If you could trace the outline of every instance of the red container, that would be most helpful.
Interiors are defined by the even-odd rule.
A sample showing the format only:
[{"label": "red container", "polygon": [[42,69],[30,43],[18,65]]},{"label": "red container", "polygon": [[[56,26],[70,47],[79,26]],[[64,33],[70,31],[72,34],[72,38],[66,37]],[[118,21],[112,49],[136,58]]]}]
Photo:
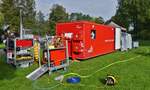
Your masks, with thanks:
[{"label": "red container", "polygon": [[59,22],[56,26],[56,32],[57,36],[59,36],[63,35],[69,40],[68,44],[69,52],[69,57],[72,57],[72,59],[86,59],[100,55],[106,54],[114,51],[115,49],[115,40],[114,42],[115,36],[115,29],[112,27],[104,25],[98,24],[92,22],[84,21],[75,21],[77,22],[60,23]]}]

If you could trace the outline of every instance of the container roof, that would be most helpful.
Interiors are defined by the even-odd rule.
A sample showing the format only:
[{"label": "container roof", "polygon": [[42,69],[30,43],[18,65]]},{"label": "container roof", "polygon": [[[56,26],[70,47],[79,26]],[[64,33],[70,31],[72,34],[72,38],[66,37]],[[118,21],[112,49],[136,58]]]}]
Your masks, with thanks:
[{"label": "container roof", "polygon": [[59,22],[56,24],[67,24],[78,23],[89,24],[100,25],[102,26],[113,27],[108,25],[103,24],[99,24],[91,21],[81,20],[77,20],[75,21],[63,22]]},{"label": "container roof", "polygon": [[77,20],[75,21],[63,22],[57,22],[61,24],[62,23],[89,23],[98,24],[96,23],[91,21],[81,20]]},{"label": "container roof", "polygon": [[121,26],[120,26],[114,22],[112,21],[107,25],[117,28],[121,28],[121,30],[126,31],[127,31],[127,29]]}]

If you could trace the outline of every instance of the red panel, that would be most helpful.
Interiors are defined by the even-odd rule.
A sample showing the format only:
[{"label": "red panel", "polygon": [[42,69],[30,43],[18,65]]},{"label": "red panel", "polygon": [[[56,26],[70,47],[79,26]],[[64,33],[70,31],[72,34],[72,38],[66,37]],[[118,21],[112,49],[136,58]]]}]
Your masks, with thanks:
[{"label": "red panel", "polygon": [[33,40],[31,39],[23,39],[21,40],[17,39],[16,42],[16,46],[19,47],[29,47],[33,46]]},{"label": "red panel", "polygon": [[82,33],[78,33],[80,34],[74,34],[73,36],[73,40],[78,40],[76,41],[83,40],[83,36]]},{"label": "red panel", "polygon": [[83,42],[80,41],[76,42],[78,41],[74,41],[73,44],[73,49],[72,47],[73,52],[79,53],[83,52],[83,48],[81,43]]},{"label": "red panel", "polygon": [[61,61],[65,60],[66,54],[65,53],[65,49],[58,49],[54,50],[50,50],[50,60],[55,63],[53,64],[56,66],[60,65]]}]

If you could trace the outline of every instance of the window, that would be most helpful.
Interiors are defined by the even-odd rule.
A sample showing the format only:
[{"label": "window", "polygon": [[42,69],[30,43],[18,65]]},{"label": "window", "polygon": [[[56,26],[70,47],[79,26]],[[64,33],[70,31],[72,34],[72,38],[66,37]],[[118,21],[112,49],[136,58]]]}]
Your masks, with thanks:
[{"label": "window", "polygon": [[91,39],[96,39],[96,30],[91,30]]}]

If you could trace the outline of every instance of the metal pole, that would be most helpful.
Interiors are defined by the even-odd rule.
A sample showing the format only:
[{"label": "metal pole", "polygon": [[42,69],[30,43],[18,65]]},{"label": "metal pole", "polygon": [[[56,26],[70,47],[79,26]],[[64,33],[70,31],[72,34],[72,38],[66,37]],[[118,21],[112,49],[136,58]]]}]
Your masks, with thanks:
[{"label": "metal pole", "polygon": [[39,63],[39,67],[41,67],[41,63],[40,56],[40,43],[38,43],[38,57]]},{"label": "metal pole", "polygon": [[17,37],[14,41],[14,65],[16,66],[17,65],[16,60],[16,50],[17,46],[16,45]]},{"label": "metal pole", "polygon": [[7,46],[6,50],[8,51],[6,51],[7,55],[7,63],[9,63],[8,53],[9,49],[8,43],[9,45],[9,40],[7,36],[7,42],[6,40]]},{"label": "metal pole", "polygon": [[46,34],[47,44],[47,56],[48,64],[49,76],[51,74],[50,67],[50,54],[48,45],[49,43],[48,36]]},{"label": "metal pole", "polygon": [[66,40],[66,53],[67,65],[69,65],[69,61],[68,48],[68,40]]},{"label": "metal pole", "polygon": [[22,9],[20,9],[20,37],[22,40],[23,36],[23,22],[22,13]]}]

